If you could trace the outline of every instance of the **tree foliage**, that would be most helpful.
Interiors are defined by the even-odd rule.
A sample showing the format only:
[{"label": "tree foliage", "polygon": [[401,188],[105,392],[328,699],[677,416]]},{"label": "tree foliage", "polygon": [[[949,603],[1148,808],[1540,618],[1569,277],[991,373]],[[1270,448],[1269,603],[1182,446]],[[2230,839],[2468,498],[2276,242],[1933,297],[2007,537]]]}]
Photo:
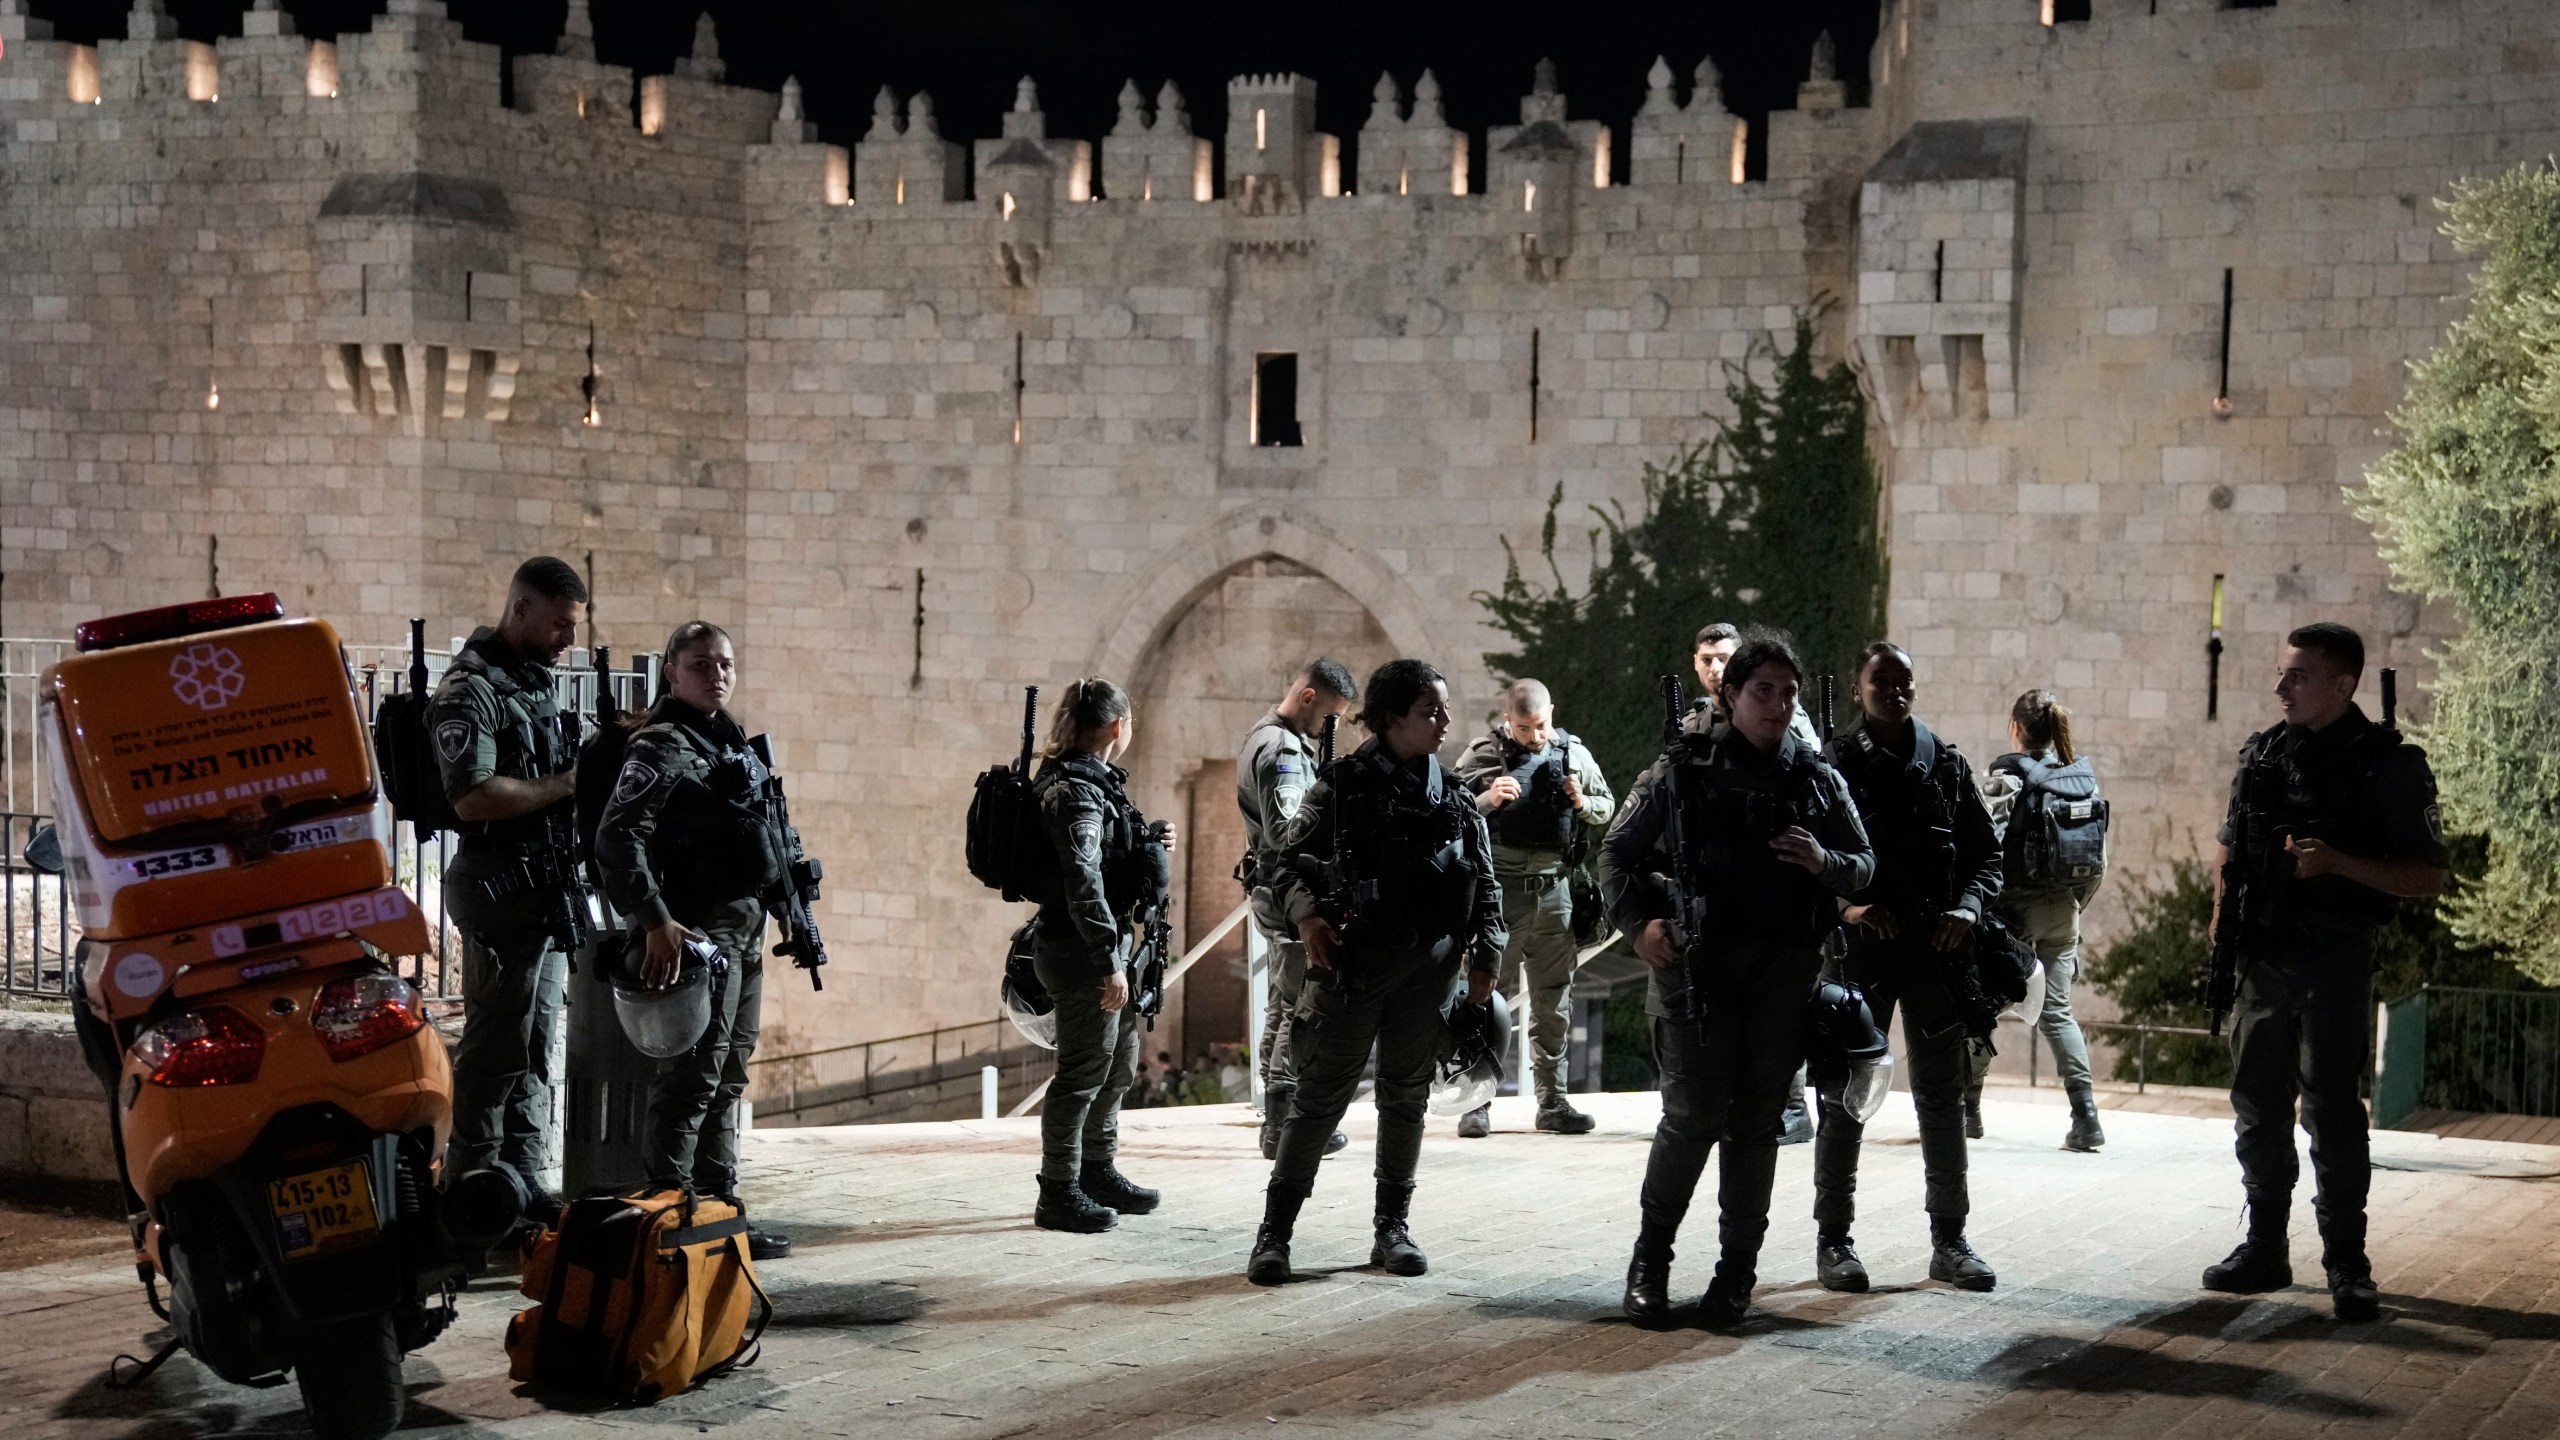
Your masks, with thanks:
[{"label": "tree foliage", "polygon": [[2447,205],[2449,236],[2484,262],[2471,281],[2468,307],[2435,352],[2413,367],[2412,385],[2392,418],[2402,440],[2348,496],[2355,513],[2372,525],[2399,585],[2453,604],[2465,628],[2441,655],[2433,713],[2423,732],[2439,778],[2447,827],[2487,837],[2486,861],[2476,876],[2460,882],[2443,910],[2460,940],[2503,947],[2526,975],[2560,984],[2560,750],[2547,739],[2552,716],[2560,711],[2560,627],[2560,174],[2546,163],[2457,184]]},{"label": "tree foliage", "polygon": [[1561,484],[1548,502],[1538,549],[1549,583],[1531,582],[1513,553],[1501,591],[1475,596],[1516,648],[1485,657],[1497,676],[1540,678],[1558,696],[1561,717],[1623,787],[1660,750],[1661,714],[1653,677],[1674,672],[1686,682],[1696,629],[1716,619],[1775,626],[1797,637],[1815,674],[1844,669],[1859,647],[1883,632],[1885,568],[1878,518],[1879,478],[1866,446],[1866,408],[1854,374],[1844,365],[1821,366],[1814,355],[1814,312],[1798,312],[1790,350],[1765,337],[1727,371],[1726,394],[1735,414],[1706,438],[1643,470],[1638,506],[1592,506],[1589,577],[1578,593],[1567,583],[1557,559]]}]

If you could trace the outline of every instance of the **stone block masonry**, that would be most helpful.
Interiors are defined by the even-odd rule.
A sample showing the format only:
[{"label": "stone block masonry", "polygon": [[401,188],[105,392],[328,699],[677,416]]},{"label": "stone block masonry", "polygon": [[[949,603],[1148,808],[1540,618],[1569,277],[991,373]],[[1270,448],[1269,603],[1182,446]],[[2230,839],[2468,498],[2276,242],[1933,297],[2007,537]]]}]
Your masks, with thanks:
[{"label": "stone block masonry", "polygon": [[[1921,710],[1983,760],[2018,689],[2061,689],[2118,803],[2121,868],[2134,875],[2209,842],[2231,750],[2270,710],[2259,695],[2281,632],[2316,614],[2356,623],[2422,702],[2425,649],[2454,619],[2399,595],[2338,495],[2379,451],[2405,366],[2442,332],[2463,275],[2431,207],[2453,179],[2560,149],[2560,13],[2529,0],[2300,0],[2244,11],[2098,0],[2091,20],[2043,26],[2032,3],[1899,0],[1866,58],[1873,105],[1843,109],[1831,80],[1769,119],[1767,176],[1744,180],[1713,70],[1654,67],[1638,114],[1593,118],[1543,75],[1473,174],[1431,75],[1384,76],[1358,133],[1321,135],[1303,77],[1250,75],[1213,97],[1127,87],[1110,135],[1052,136],[1031,86],[975,150],[945,139],[928,96],[889,94],[849,149],[813,139],[797,101],[724,85],[708,28],[689,62],[646,83],[594,60],[578,5],[559,55],[502,57],[417,0],[324,47],[272,13],[209,47],[155,34],[74,47],[0,1],[0,558],[11,634],[58,634],[96,613],[267,587],[363,641],[461,632],[492,614],[511,565],[546,550],[593,569],[597,638],[628,655],[699,613],[738,634],[744,717],[779,736],[806,832],[828,866],[829,991],[775,984],[766,1044],[792,1050],[982,1017],[1013,915],[964,876],[958,836],[969,776],[1013,748],[1020,687],[1099,668],[1136,688],[1141,804],[1184,816],[1298,648],[1429,655],[1455,675],[1465,730],[1494,700],[1479,606],[1560,482],[1568,510],[1634,498],[1641,465],[1705,434],[1731,361],[1800,306],[1833,297],[1821,343],[1866,373],[1888,478],[1892,630],[1921,660]],[[2227,591],[2223,719],[2204,719],[2206,623],[2215,576]],[[1182,898],[1203,931],[1236,897],[1210,882]],[[2233,294],[2227,418],[2217,416],[2225,272]],[[1195,1050],[1230,1021],[1205,1013],[1156,1042]]]}]

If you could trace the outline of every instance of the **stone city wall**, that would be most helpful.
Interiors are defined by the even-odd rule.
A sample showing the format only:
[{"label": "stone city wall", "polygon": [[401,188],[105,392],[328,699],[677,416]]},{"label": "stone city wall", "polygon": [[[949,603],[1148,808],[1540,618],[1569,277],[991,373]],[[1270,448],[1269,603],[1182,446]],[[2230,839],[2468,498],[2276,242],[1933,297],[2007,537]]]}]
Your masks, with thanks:
[{"label": "stone city wall", "polygon": [[[626,656],[698,612],[737,632],[745,717],[779,735],[805,832],[828,865],[829,990],[774,984],[766,1046],[793,1050],[983,1017],[1012,915],[958,864],[968,777],[1015,748],[1020,687],[1099,669],[1137,691],[1140,802],[1214,831],[1234,742],[1302,652],[1428,655],[1453,672],[1464,733],[1493,702],[1478,605],[1561,482],[1568,509],[1634,497],[1640,466],[1703,434],[1730,360],[1817,296],[1835,297],[1824,340],[1868,375],[1890,487],[1894,630],[1921,659],[1922,711],[1981,759],[2006,748],[1997,719],[2029,683],[2059,688],[2115,794],[2130,871],[2208,843],[2230,750],[2259,721],[2273,641],[2315,613],[2357,623],[2413,682],[2451,618],[2397,595],[2338,493],[2379,450],[2404,363],[2434,343],[2461,279],[2431,206],[2452,179],[2554,149],[2557,21],[2535,3],[2299,0],[2248,12],[2095,0],[2093,20],[2045,27],[2029,0],[1901,0],[1866,60],[1875,103],[1855,110],[1823,68],[1769,124],[1767,178],[1741,180],[1714,80],[1657,67],[1635,117],[1578,118],[1544,76],[1469,174],[1431,78],[1383,82],[1358,134],[1319,135],[1305,79],[1241,76],[1214,117],[1129,87],[1110,135],[1052,138],[1029,85],[993,140],[944,141],[925,97],[888,95],[850,148],[816,142],[797,101],[724,86],[709,37],[666,78],[596,65],[579,4],[557,55],[502,59],[416,0],[322,52],[261,10],[242,39],[61,45],[0,0],[0,184],[0,512],[10,633],[58,633],[96,612],[268,586],[362,641],[393,642],[412,613],[441,638],[488,618],[514,560],[548,550],[594,569],[598,636]],[[1190,862],[1184,932],[1203,934],[1234,902],[1225,853]],[[1261,445],[1257,394],[1293,356],[1298,446]],[[2222,718],[2205,720],[2205,645],[2213,576],[2226,577]],[[2228,418],[2216,417],[2224,269],[2234,289]],[[1187,1048],[1233,1033],[1226,989],[1186,1037]]]}]

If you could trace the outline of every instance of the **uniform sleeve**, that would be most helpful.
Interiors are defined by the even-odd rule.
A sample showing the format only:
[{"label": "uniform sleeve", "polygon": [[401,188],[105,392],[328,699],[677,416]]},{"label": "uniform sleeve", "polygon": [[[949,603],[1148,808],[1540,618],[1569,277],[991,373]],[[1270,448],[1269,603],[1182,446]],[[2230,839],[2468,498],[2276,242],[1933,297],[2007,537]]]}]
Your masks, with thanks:
[{"label": "uniform sleeve", "polygon": [[1503,916],[1503,893],[1492,862],[1489,828],[1483,816],[1470,805],[1464,808],[1464,839],[1469,863],[1479,878],[1472,921],[1472,937],[1467,947],[1469,969],[1473,974],[1498,975],[1508,938]]},{"label": "uniform sleeve", "polygon": [[2451,861],[2445,843],[2435,777],[2423,751],[2415,745],[2400,745],[2391,764],[2381,773],[2385,783],[2383,833],[2391,852],[2380,859],[2421,861],[2437,869],[2451,869]]},{"label": "uniform sleeve", "polygon": [[1103,874],[1103,834],[1106,821],[1106,803],[1092,786],[1070,778],[1048,786],[1041,798],[1044,828],[1058,858],[1065,909],[1086,967],[1097,979],[1109,976],[1118,965],[1120,928],[1107,899]]},{"label": "uniform sleeve", "polygon": [[1672,918],[1673,907],[1658,870],[1659,850],[1665,833],[1667,814],[1661,780],[1665,762],[1659,760],[1634,783],[1600,844],[1599,881],[1610,922],[1625,934],[1633,935],[1651,920]]},{"label": "uniform sleeve", "polygon": [[1279,861],[1273,887],[1274,898],[1293,926],[1318,913],[1318,897],[1295,862],[1303,855],[1325,865],[1332,861],[1333,826],[1328,822],[1338,801],[1330,780],[1321,777],[1305,791],[1297,810],[1281,828],[1275,849]]},{"label": "uniform sleeve", "polygon": [[495,692],[485,679],[465,672],[438,688],[429,702],[424,721],[437,758],[440,778],[448,801],[457,800],[497,774],[497,733],[502,723]]},{"label": "uniform sleeve", "polygon": [[665,737],[645,734],[633,737],[612,791],[598,820],[594,849],[602,888],[613,908],[644,926],[665,925],[671,918],[651,869],[649,848],[668,797],[683,775],[674,743]]},{"label": "uniform sleeve", "polygon": [[1958,780],[1954,819],[1958,875],[1962,881],[1955,907],[1980,918],[1999,895],[2003,884],[2001,840],[1969,763],[1957,753]]},{"label": "uniform sleeve", "polygon": [[1584,824],[1596,827],[1605,827],[1617,811],[1617,802],[1605,776],[1589,750],[1577,737],[1571,750],[1575,777],[1582,790],[1585,804],[1579,816]]},{"label": "uniform sleeve", "polygon": [[1266,741],[1258,746],[1255,756],[1254,778],[1266,823],[1275,836],[1297,811],[1314,779],[1312,760],[1291,746],[1273,741]]},{"label": "uniform sleeve", "polygon": [[1506,771],[1500,749],[1491,737],[1479,735],[1469,744],[1454,767],[1455,774],[1471,795],[1479,795]]},{"label": "uniform sleeve", "polygon": [[1824,888],[1841,897],[1852,896],[1872,883],[1876,866],[1874,851],[1848,787],[1838,773],[1825,766],[1816,782],[1823,786],[1830,800],[1817,839],[1829,856],[1818,879]]},{"label": "uniform sleeve", "polygon": [[2239,843],[2245,781],[2256,743],[2254,738],[2239,748],[2226,807],[2226,815],[2216,835],[2218,844],[2228,847]]}]

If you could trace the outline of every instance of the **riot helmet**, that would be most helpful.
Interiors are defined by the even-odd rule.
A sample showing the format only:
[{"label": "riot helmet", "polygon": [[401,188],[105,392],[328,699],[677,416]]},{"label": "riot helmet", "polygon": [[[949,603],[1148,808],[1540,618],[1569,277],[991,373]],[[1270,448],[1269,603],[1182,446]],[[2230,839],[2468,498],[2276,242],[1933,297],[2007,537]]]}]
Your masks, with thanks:
[{"label": "riot helmet", "polygon": [[1023,1037],[1041,1049],[1057,1049],[1057,1018],[1055,1004],[1034,968],[1034,938],[1036,918],[1021,925],[1010,939],[1000,989],[1000,1008]]},{"label": "riot helmet", "polygon": [[1862,989],[1851,983],[1825,980],[1817,985],[1806,1013],[1805,1045],[1809,1080],[1826,1103],[1863,1123],[1877,1114],[1891,1088],[1893,1064],[1887,1037],[1876,1025]]},{"label": "riot helmet", "polygon": [[1460,985],[1442,1007],[1446,1036],[1434,1073],[1428,1110],[1437,1115],[1461,1115],[1491,1101],[1500,1089],[1504,1056],[1513,1041],[1513,1022],[1508,1002],[1497,988],[1483,1006],[1471,1003]]},{"label": "riot helmet", "polygon": [[633,1047],[650,1058],[665,1059],[690,1052],[711,1026],[711,989],[730,964],[727,956],[710,940],[691,936],[682,943],[677,977],[665,987],[650,987],[640,978],[645,952],[645,935],[637,932],[599,968],[612,993],[616,1016]]}]

